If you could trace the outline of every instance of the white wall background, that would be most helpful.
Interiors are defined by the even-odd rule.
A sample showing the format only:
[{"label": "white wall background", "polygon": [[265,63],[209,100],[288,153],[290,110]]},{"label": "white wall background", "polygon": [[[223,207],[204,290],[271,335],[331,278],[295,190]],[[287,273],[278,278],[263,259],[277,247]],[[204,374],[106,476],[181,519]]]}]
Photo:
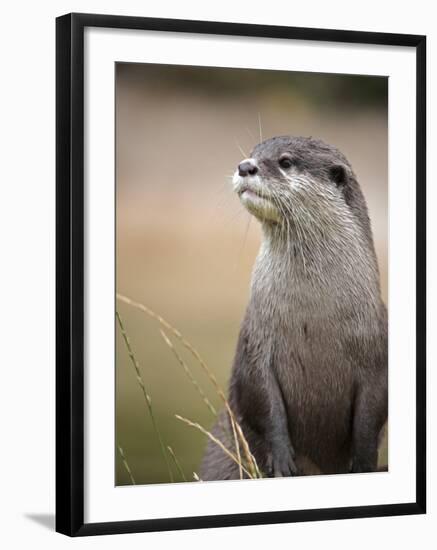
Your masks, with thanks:
[{"label": "white wall background", "polygon": [[[50,3],[9,1],[2,9],[0,83],[1,180],[0,211],[1,303],[2,379],[0,385],[0,540],[4,548],[13,549],[28,546],[46,548],[115,548],[121,545],[126,548],[235,548],[240,544],[255,549],[276,545],[312,549],[320,546],[339,549],[434,547],[437,533],[437,487],[434,466],[437,460],[435,420],[437,407],[432,397],[437,389],[437,376],[433,365],[437,359],[436,328],[437,291],[431,282],[437,280],[437,221],[432,208],[437,203],[435,151],[437,147],[437,133],[435,125],[437,86],[437,32],[433,3],[422,0],[404,6],[395,0],[351,2],[347,0],[300,2],[282,2],[274,0],[265,3],[243,0],[206,2],[169,0],[142,2],[137,0],[75,1],[60,0]],[[54,200],[55,102],[55,17],[70,11],[197,19],[423,34],[428,34],[428,136],[429,274],[429,344],[428,348],[429,440],[428,516],[357,520],[349,521],[115,536],[71,540],[53,532],[54,494]]]}]

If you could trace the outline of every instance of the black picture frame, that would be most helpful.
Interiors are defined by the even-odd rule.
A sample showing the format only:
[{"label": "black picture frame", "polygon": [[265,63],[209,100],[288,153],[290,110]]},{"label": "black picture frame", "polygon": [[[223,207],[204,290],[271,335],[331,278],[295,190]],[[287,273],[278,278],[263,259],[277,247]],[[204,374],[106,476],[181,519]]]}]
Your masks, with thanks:
[{"label": "black picture frame", "polygon": [[[426,513],[426,375],[425,371],[426,349],[426,84],[426,40],[425,36],[214,22],[87,14],[67,14],[56,19],[56,229],[56,343],[56,531],[71,536],[78,536],[278,523],[417,514]],[[416,205],[416,339],[417,343],[416,366],[416,453],[416,498],[414,502],[350,507],[157,519],[100,523],[84,523],[84,31],[85,27],[99,27],[255,37],[398,46],[415,48],[417,64],[416,85],[416,163]]]}]

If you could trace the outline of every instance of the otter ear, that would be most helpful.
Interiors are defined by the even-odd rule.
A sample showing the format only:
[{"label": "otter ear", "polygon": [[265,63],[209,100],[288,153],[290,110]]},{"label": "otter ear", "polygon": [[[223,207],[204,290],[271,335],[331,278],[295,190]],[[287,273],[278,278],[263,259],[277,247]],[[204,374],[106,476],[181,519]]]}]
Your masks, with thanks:
[{"label": "otter ear", "polygon": [[345,166],[340,164],[336,165],[332,165],[329,170],[330,177],[335,184],[340,187],[346,185],[348,178],[348,174]]}]

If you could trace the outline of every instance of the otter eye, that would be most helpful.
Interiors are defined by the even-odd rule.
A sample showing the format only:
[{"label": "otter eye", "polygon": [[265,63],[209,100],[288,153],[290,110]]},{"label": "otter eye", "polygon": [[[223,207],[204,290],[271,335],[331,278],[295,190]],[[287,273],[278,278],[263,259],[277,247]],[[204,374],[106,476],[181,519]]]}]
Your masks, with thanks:
[{"label": "otter eye", "polygon": [[291,167],[293,163],[293,162],[288,156],[284,156],[279,159],[279,164],[281,167],[286,169]]}]

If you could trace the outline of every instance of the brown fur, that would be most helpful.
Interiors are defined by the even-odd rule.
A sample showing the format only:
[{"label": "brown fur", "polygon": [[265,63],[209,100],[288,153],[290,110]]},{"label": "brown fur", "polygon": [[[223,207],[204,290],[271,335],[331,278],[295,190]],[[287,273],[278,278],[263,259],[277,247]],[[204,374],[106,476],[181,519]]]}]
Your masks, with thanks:
[{"label": "brown fur", "polygon": [[[301,474],[376,471],[378,436],[387,418],[387,313],[380,295],[379,276],[366,204],[355,176],[346,158],[336,149],[320,141],[304,138],[281,137],[269,140],[257,146],[252,154],[252,161],[257,167],[257,175],[236,179],[236,191],[241,194],[249,187],[267,200],[246,197],[245,204],[262,223],[264,238],[253,272],[250,300],[241,327],[230,381],[230,403],[261,469],[268,477]],[[238,467],[214,444],[209,442],[201,469],[202,480],[238,479]],[[233,442],[217,423],[214,432],[231,447]],[[278,163],[285,153],[294,162],[284,170]],[[228,422],[222,413],[222,425]]]}]

